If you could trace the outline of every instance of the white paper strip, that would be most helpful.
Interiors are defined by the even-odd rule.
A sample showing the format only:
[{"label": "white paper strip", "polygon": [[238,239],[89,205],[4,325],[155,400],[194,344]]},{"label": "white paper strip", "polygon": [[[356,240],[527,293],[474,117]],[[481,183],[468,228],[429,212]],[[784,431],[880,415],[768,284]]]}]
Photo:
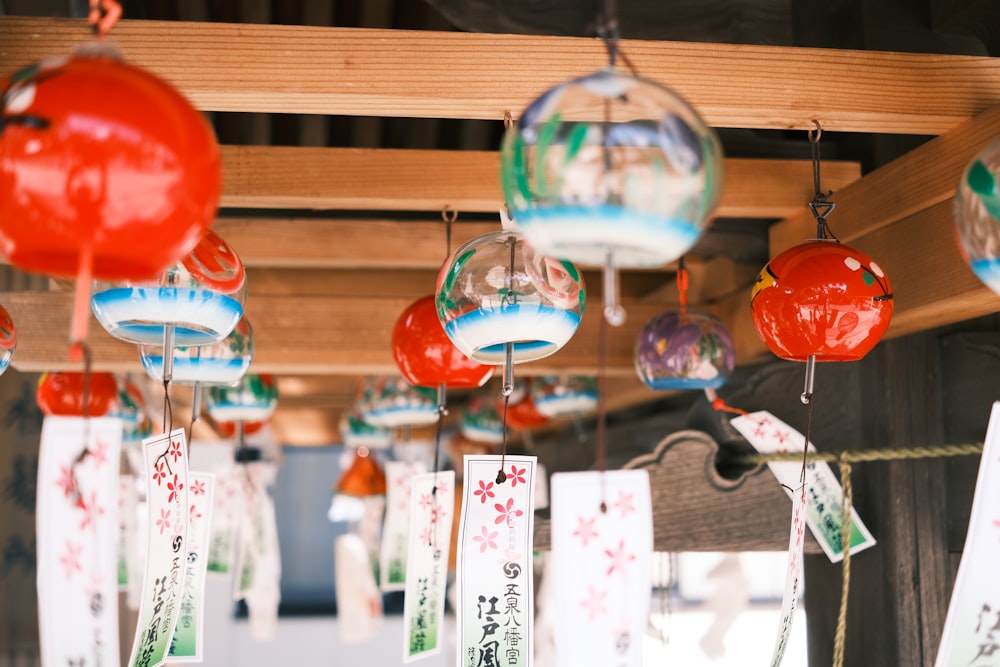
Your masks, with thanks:
[{"label": "white paper strip", "polygon": [[485,665],[502,665],[506,667],[530,667],[533,662],[533,586],[531,564],[533,545],[534,494],[536,458],[527,456],[505,456],[503,468],[507,479],[501,483],[496,482],[501,465],[501,456],[466,456],[464,470],[464,495],[458,541],[458,643],[458,667],[481,667]]},{"label": "white paper strip", "polygon": [[[839,562],[843,559],[841,525],[842,489],[828,463],[814,460],[807,465],[806,479],[807,507],[806,522],[811,532],[831,562]],[[767,411],[761,411],[732,419],[733,426],[761,453],[802,452],[805,439],[801,434]],[[798,462],[768,463],[771,471],[791,496],[791,489],[798,489],[802,464]],[[852,505],[851,554],[853,555],[875,545],[875,540]],[[809,452],[816,451],[814,445],[809,443]]]},{"label": "white paper strip", "polygon": [[143,440],[145,476],[147,480],[148,528],[145,574],[137,628],[129,663],[130,667],[155,667],[165,662],[179,614],[186,570],[189,499],[188,459],[185,435],[183,429],[176,429],[168,435],[156,436]]},{"label": "white paper strip", "polygon": [[[551,567],[548,575],[553,577],[555,610],[554,630],[557,666],[574,667],[581,664],[620,667],[641,667],[643,639],[647,627],[651,592],[650,559],[653,547],[653,527],[648,473],[644,470],[561,473],[552,476]],[[601,511],[602,500],[606,505],[606,512]]]},{"label": "white paper strip", "polygon": [[45,417],[42,430],[38,467],[36,517],[38,570],[37,579],[41,663],[48,665],[119,665],[117,564],[116,548],[119,529],[117,515],[118,467],[122,429],[120,420],[112,418]]},{"label": "white paper strip", "polygon": [[334,543],[336,600],[341,639],[344,644],[356,644],[366,641],[376,634],[382,625],[382,597],[375,580],[368,549],[363,540],[356,533],[337,536]]},{"label": "white paper strip", "polygon": [[444,472],[418,474],[411,479],[410,524],[404,605],[404,633],[403,662],[407,663],[440,653],[443,640],[444,613],[454,500],[454,470]]},{"label": "white paper strip", "polygon": [[188,515],[189,533],[185,580],[180,614],[169,653],[170,662],[202,662],[204,658],[204,605],[205,583],[208,560],[207,555],[209,543],[214,490],[214,474],[193,471],[190,475],[190,507]]},{"label": "white paper strip", "polygon": [[[808,473],[806,484],[801,484],[801,465],[796,463],[784,464],[768,464],[772,471],[791,497],[793,502],[789,541],[787,567],[779,627],[771,660],[771,667],[780,666],[790,639],[794,614],[801,592],[807,507]],[[732,419],[733,426],[760,452],[802,451],[805,441],[805,437],[769,413],[763,411]],[[796,469],[793,479],[788,476]]]},{"label": "white paper strip", "polygon": [[966,540],[947,615],[935,667],[992,667],[1000,664],[1000,402],[995,402],[992,409],[979,470]]},{"label": "white paper strip", "polygon": [[424,472],[422,463],[399,461],[390,461],[385,464],[386,483],[387,483],[385,515],[380,550],[380,578],[381,590],[386,592],[404,590],[407,571],[407,553],[410,529],[411,481],[414,475]]}]

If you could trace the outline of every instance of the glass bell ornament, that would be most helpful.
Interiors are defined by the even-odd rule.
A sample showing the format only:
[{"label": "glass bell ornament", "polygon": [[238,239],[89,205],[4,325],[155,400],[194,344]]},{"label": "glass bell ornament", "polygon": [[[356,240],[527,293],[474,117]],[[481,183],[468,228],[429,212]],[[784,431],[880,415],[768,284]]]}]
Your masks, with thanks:
[{"label": "glass bell ornament", "polygon": [[375,455],[367,447],[361,446],[353,449],[353,457],[350,465],[344,472],[336,485],[327,517],[331,522],[358,522],[365,516],[366,500],[385,495],[387,488],[386,476]]},{"label": "glass bell ornament", "polygon": [[585,307],[586,293],[581,273],[572,263],[538,254],[517,232],[501,231],[476,237],[455,250],[442,268],[437,281],[437,313],[447,335],[466,356],[479,363],[498,365],[505,364],[509,353],[511,363],[529,362],[549,356],[564,346],[577,330]]},{"label": "glass bell ornament", "polygon": [[596,411],[598,400],[597,378],[582,376],[542,376],[534,378],[531,384],[531,400],[538,412],[549,419],[572,415],[586,415]]},{"label": "glass bell ornament", "polygon": [[23,270],[78,279],[70,340],[78,342],[85,340],[87,320],[86,305],[93,279],[116,281],[150,279],[191,251],[215,217],[221,189],[221,155],[213,131],[201,113],[170,85],[142,69],[124,63],[106,48],[48,59],[19,71],[0,83],[0,248],[11,264]]},{"label": "glass bell ornament", "polygon": [[147,281],[131,281],[123,285],[99,284],[90,300],[94,316],[112,336],[127,342],[172,347],[198,346],[218,343],[232,331],[242,316],[246,290],[245,269],[238,255],[221,237],[209,230],[187,256],[159,276]]},{"label": "glass bell ornament", "polygon": [[381,376],[369,380],[362,387],[356,406],[364,421],[374,426],[390,429],[403,426],[424,426],[436,423],[439,415],[436,390],[412,386],[399,376]]},{"label": "glass bell ornament", "polygon": [[345,446],[354,448],[363,447],[370,449],[389,449],[393,443],[392,435],[390,430],[369,424],[358,414],[351,412],[343,414],[338,424],[341,437]]},{"label": "glass bell ornament", "polygon": [[16,330],[12,319],[9,313],[3,306],[0,306],[0,376],[9,368],[12,361],[17,342]]},{"label": "glass bell ornament", "polygon": [[958,186],[954,207],[954,215],[959,247],[964,259],[980,280],[1000,296],[1000,139],[996,139],[979,153],[964,171]]},{"label": "glass bell ornament", "polygon": [[658,83],[609,68],[553,86],[528,106],[504,136],[501,153],[501,185],[515,225],[539,252],[580,264],[605,267],[605,312],[610,323],[619,325],[625,317],[618,303],[616,269],[624,267],[654,267],[674,261],[693,246],[708,223],[710,214],[718,200],[724,176],[720,141],[693,108],[673,92]]},{"label": "glass bell ornament", "polygon": [[781,358],[798,361],[851,361],[861,359],[878,343],[888,328],[893,310],[893,296],[889,280],[879,265],[864,253],[836,241],[815,240],[788,249],[771,260],[760,272],[751,292],[752,321],[758,334],[772,352]]},{"label": "glass bell ornament", "polygon": [[475,362],[459,350],[445,332],[438,318],[434,294],[417,300],[406,309],[396,321],[392,334],[392,352],[397,366],[408,383],[415,386],[437,387],[443,384],[449,389],[475,388],[483,385],[493,374],[493,367]]},{"label": "glass bell ornament", "polygon": [[[118,384],[112,373],[100,372],[92,372],[87,379],[84,373],[76,372],[43,373],[39,380],[36,392],[36,401],[41,411],[46,415],[99,417],[107,415],[118,398]],[[87,404],[84,406],[85,392]],[[86,393],[83,389],[88,384]]]},{"label": "glass bell ornament", "polygon": [[698,390],[719,388],[725,383],[735,367],[735,345],[729,332],[718,317],[698,309],[686,308],[682,310],[672,310],[653,317],[638,334],[634,350],[634,364],[639,379],[648,387],[655,390]]},{"label": "glass bell ornament", "polygon": [[276,408],[278,400],[278,387],[274,376],[269,374],[248,374],[243,376],[236,385],[228,387],[218,386],[209,387],[206,397],[206,408],[211,418],[217,422],[265,422],[270,419]]},{"label": "glass bell ornament", "polygon": [[[172,383],[188,385],[197,384],[231,386],[239,382],[252,363],[254,351],[253,331],[248,318],[242,317],[230,333],[221,341],[214,344],[201,346],[182,346],[173,348]],[[140,360],[148,376],[158,382],[164,381],[163,346],[143,344],[139,346]]]},{"label": "glass bell ornament", "polygon": [[[239,436],[239,424],[235,422],[218,422],[218,432],[224,438],[233,438]],[[255,434],[261,432],[268,423],[267,421],[259,421],[255,422],[242,422],[243,436],[247,437]]]},{"label": "glass bell ornament", "polygon": [[503,425],[496,407],[491,402],[480,398],[472,400],[463,412],[461,417],[460,430],[462,436],[471,441],[492,444],[499,444],[503,442],[504,436]]}]

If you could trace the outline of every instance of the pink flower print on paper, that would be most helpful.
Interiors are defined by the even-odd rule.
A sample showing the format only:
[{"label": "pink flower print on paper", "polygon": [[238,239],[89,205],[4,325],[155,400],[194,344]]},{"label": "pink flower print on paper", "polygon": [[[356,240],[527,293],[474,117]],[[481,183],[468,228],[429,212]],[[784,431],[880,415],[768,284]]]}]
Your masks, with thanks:
[{"label": "pink flower print on paper", "polygon": [[181,448],[181,444],[179,440],[174,440],[170,442],[170,447],[168,453],[173,459],[175,464],[179,459],[183,457],[183,452]]},{"label": "pink flower print on paper", "polygon": [[481,529],[481,535],[474,536],[474,541],[480,543],[480,552],[485,553],[489,549],[497,549],[497,545],[495,541],[498,535],[498,531],[488,531],[487,527],[483,526]]},{"label": "pink flower print on paper", "polygon": [[432,532],[429,527],[425,527],[419,535],[419,539],[424,543],[430,545],[432,542]]},{"label": "pink flower print on paper", "polygon": [[443,480],[436,483],[435,489],[439,493],[447,493],[449,488],[447,481]]},{"label": "pink flower print on paper", "polygon": [[160,535],[162,535],[166,529],[170,528],[171,524],[169,519],[171,511],[168,509],[160,509],[160,517],[156,521],[156,525],[160,531]]},{"label": "pink flower print on paper", "polygon": [[193,504],[190,507],[188,518],[190,524],[194,523],[196,519],[199,519],[203,517],[202,513],[197,512],[197,505]]},{"label": "pink flower print on paper", "polygon": [[184,484],[180,482],[176,473],[173,477],[173,481],[167,483],[167,487],[170,492],[167,501],[169,503],[173,502],[174,500],[184,488]]},{"label": "pink flower print on paper", "polygon": [[155,471],[153,475],[154,482],[156,480],[157,486],[161,486],[162,480],[166,478],[166,473],[164,469],[164,464],[165,463],[161,462],[155,465]]},{"label": "pink flower print on paper", "polygon": [[421,494],[420,498],[418,502],[421,508],[426,510],[431,504],[431,499],[430,494]]},{"label": "pink flower print on paper", "polygon": [[59,477],[56,483],[57,485],[62,491],[65,497],[71,496],[77,494],[77,482],[73,470],[65,466],[59,466]]},{"label": "pink flower print on paper", "polygon": [[97,492],[95,491],[90,493],[89,500],[80,499],[77,506],[83,511],[83,516],[80,526],[80,530],[84,530],[95,524],[97,519],[105,514],[105,510],[97,502]]},{"label": "pink flower print on paper", "polygon": [[436,523],[440,520],[443,520],[447,515],[446,510],[442,507],[437,506],[431,509],[430,517],[431,523]]},{"label": "pink flower print on paper", "polygon": [[487,498],[495,498],[495,493],[491,490],[495,484],[492,482],[485,482],[481,479],[479,482],[479,488],[474,493],[474,495],[479,496],[483,504],[487,503]]},{"label": "pink flower print on paper", "polygon": [[633,501],[634,494],[619,488],[618,493],[618,497],[612,506],[621,512],[621,518],[624,519],[632,512],[636,511]]},{"label": "pink flower print on paper", "polygon": [[524,476],[526,472],[526,468],[519,468],[515,465],[511,465],[511,473],[507,476],[511,483],[512,488],[516,488],[518,483],[527,484]]},{"label": "pink flower print on paper", "polygon": [[196,480],[192,482],[190,490],[194,495],[199,496],[207,494],[206,482],[202,480]]},{"label": "pink flower print on paper", "polygon": [[497,560],[498,564],[503,565],[510,563],[519,563],[521,560],[521,554],[509,549],[505,549],[503,557]]},{"label": "pink flower print on paper", "polygon": [[509,498],[505,506],[499,503],[495,503],[495,509],[498,511],[499,515],[495,520],[495,524],[505,523],[509,527],[513,526],[514,519],[520,517],[524,514],[522,510],[516,509],[513,507],[514,503],[514,498]]},{"label": "pink flower print on paper", "polygon": [[588,618],[588,622],[592,622],[598,617],[607,614],[607,608],[605,603],[608,596],[608,592],[604,590],[599,590],[589,583],[587,595],[580,603],[581,608],[587,613]]},{"label": "pink flower print on paper", "polygon": [[627,552],[624,537],[619,542],[617,549],[606,549],[605,554],[610,560],[610,564],[606,574],[610,575],[619,569],[623,574],[627,565],[635,560],[636,556]]},{"label": "pink flower print on paper", "polygon": [[67,540],[63,554],[59,558],[59,562],[65,569],[65,573],[66,579],[71,579],[73,574],[82,570],[80,559],[83,549],[81,545],[77,545]]},{"label": "pink flower print on paper", "polygon": [[102,441],[97,441],[88,451],[89,456],[93,459],[98,467],[108,462],[108,447],[106,443]]},{"label": "pink flower print on paper", "polygon": [[598,533],[595,529],[596,517],[589,518],[589,520],[579,515],[577,528],[571,535],[580,538],[583,547],[586,548],[589,544],[590,540],[598,537]]}]

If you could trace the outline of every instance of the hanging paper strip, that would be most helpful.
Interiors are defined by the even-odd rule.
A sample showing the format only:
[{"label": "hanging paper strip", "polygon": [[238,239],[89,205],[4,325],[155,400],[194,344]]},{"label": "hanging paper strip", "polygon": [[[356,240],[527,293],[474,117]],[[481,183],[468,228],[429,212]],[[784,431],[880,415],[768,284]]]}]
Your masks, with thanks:
[{"label": "hanging paper strip", "polygon": [[485,665],[503,665],[507,667],[531,667],[533,660],[533,587],[531,561],[533,540],[534,498],[536,457],[520,456],[504,456],[505,481],[497,483],[502,458],[498,456],[465,456],[464,477],[464,494],[458,540],[458,666],[463,667],[481,667]]},{"label": "hanging paper strip", "polygon": [[381,590],[385,592],[404,590],[407,572],[407,553],[410,533],[411,511],[411,481],[414,476],[424,471],[423,463],[399,461],[390,461],[385,464],[386,484],[386,505],[380,552],[380,578]]},{"label": "hanging paper strip", "polygon": [[183,595],[181,602],[181,610],[169,652],[170,662],[202,662],[204,657],[204,642],[203,638],[205,581],[208,561],[207,554],[209,545],[214,489],[214,474],[193,471],[190,475],[190,506],[188,516],[188,545]]},{"label": "hanging paper strip", "polygon": [[[841,522],[842,488],[826,462],[814,461],[807,464],[806,479],[807,505],[806,522],[811,532],[831,562],[839,562],[843,559]],[[804,436],[767,411],[761,411],[732,419],[732,424],[760,453],[802,452],[805,440]],[[791,489],[798,489],[801,476],[801,464],[797,462],[768,463],[771,471],[791,496]],[[852,521],[850,544],[852,555],[875,545],[875,540],[852,505],[851,511]],[[810,442],[809,451],[814,453],[815,447]]]},{"label": "hanging paper strip", "polygon": [[189,491],[188,459],[185,435],[183,429],[176,429],[168,435],[157,436],[143,440],[144,458],[144,476],[147,481],[148,531],[145,572],[137,629],[129,662],[129,667],[155,667],[165,662],[180,612],[186,568],[188,533]]},{"label": "hanging paper strip", "polygon": [[454,501],[454,471],[443,472],[418,474],[411,478],[410,526],[404,603],[404,633],[403,662],[408,663],[441,652],[448,565]]},{"label": "hanging paper strip", "polygon": [[122,473],[118,479],[118,524],[119,528],[118,537],[118,590],[127,591],[129,586],[130,577],[134,576],[134,564],[138,550],[137,546],[138,526],[136,513],[138,504],[138,492],[136,488],[136,478],[132,475]]},{"label": "hanging paper strip", "polygon": [[554,579],[556,665],[567,667],[584,664],[603,665],[610,667],[639,667],[642,663],[642,646],[648,619],[651,591],[650,560],[653,547],[653,527],[648,473],[642,469],[604,472],[559,473],[552,476],[551,575]]},{"label": "hanging paper strip", "polygon": [[[801,592],[804,551],[804,537],[806,525],[808,483],[800,484],[802,466],[791,462],[790,467],[775,469],[776,464],[769,464],[772,471],[791,496],[793,503],[789,542],[787,567],[779,627],[771,662],[771,667],[778,667],[781,663],[790,638],[795,611]],[[758,451],[767,452],[802,451],[805,439],[803,435],[792,429],[772,415],[763,411],[735,418],[732,422],[734,426]],[[792,480],[785,480],[792,468],[799,469]]]},{"label": "hanging paper strip", "polygon": [[275,478],[277,471],[276,466],[269,462],[255,462],[239,466],[244,490],[237,560],[234,599],[244,599],[248,607],[251,636],[258,641],[273,639],[277,629],[277,611],[280,600],[280,576],[281,566],[274,503],[268,491]]},{"label": "hanging paper strip", "polygon": [[243,500],[242,485],[242,475],[232,465],[215,473],[215,487],[213,495],[212,517],[207,564],[207,572],[226,574],[230,572],[235,558],[235,547]]},{"label": "hanging paper strip", "polygon": [[341,640],[345,644],[357,644],[368,640],[380,630],[383,616],[382,599],[371,565],[370,554],[364,541],[357,534],[349,533],[335,537],[334,545],[336,597]]},{"label": "hanging paper strip", "polygon": [[38,572],[37,585],[41,661],[47,665],[119,665],[117,564],[116,548],[119,529],[117,515],[118,466],[122,428],[120,420],[112,418],[49,417],[43,423],[38,466],[36,519]]},{"label": "hanging paper strip", "polygon": [[966,540],[947,615],[935,667],[991,667],[1000,664],[1000,402],[994,402],[991,413],[979,470]]}]

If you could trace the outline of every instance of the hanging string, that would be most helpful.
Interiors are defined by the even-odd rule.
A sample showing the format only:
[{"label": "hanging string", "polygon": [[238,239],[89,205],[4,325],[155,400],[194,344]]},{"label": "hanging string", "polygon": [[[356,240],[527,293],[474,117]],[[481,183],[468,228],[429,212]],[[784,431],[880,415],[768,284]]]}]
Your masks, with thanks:
[{"label": "hanging string", "polygon": [[821,190],[820,170],[821,166],[820,141],[822,134],[822,128],[819,121],[814,120],[815,130],[808,130],[808,138],[810,143],[812,163],[814,191],[814,197],[809,206],[817,224],[816,238],[820,240],[831,240],[838,241],[827,223],[827,217],[834,211],[836,204],[828,199],[833,193],[829,191],[825,193]]},{"label": "hanging string", "polygon": [[842,585],[840,606],[835,634],[833,657],[833,667],[842,667],[846,640],[846,625],[850,583],[851,565],[851,549],[850,538],[852,526],[852,519],[851,510],[853,503],[853,492],[851,476],[851,464],[847,456],[847,452],[841,452],[839,458],[841,482],[843,488],[841,509],[841,548],[843,556],[842,563]]},{"label": "hanging string", "polygon": [[[505,345],[505,357],[503,381],[501,393],[504,399],[504,407],[502,419],[502,439],[500,468],[497,474],[496,483],[501,484],[505,482],[507,478],[504,468],[508,437],[508,427],[507,420],[510,397],[513,392],[513,341],[508,341]],[[510,251],[508,273],[506,280],[508,289],[506,298],[516,301],[516,294],[514,288],[516,238],[510,235],[505,242]]]},{"label": "hanging string", "polygon": [[445,223],[446,233],[446,247],[445,262],[450,257],[452,241],[452,225],[457,219],[458,212],[454,210],[448,205],[445,205],[442,210],[441,215],[442,219]]},{"label": "hanging string", "polygon": [[609,324],[606,318],[600,318],[598,340],[598,372],[597,376],[598,384],[597,420],[596,435],[596,461],[600,476],[600,492],[601,496],[600,509],[601,513],[607,513],[606,492],[606,482],[604,473],[606,469],[606,429],[607,415],[606,396],[607,392],[606,381],[608,359],[609,335]]},{"label": "hanging string", "polygon": [[77,469],[87,458],[91,453],[89,448],[90,434],[90,388],[92,368],[92,351],[85,341],[78,341],[78,351],[82,356],[84,364],[82,376],[82,393],[81,397],[82,430],[83,449],[71,465],[69,473],[71,486],[74,492],[70,501],[75,505],[81,504],[84,497],[79,485]]},{"label": "hanging string", "polygon": [[91,26],[95,35],[102,40],[110,31],[121,17],[123,11],[121,5],[114,0],[90,0],[89,7],[88,22]]}]

